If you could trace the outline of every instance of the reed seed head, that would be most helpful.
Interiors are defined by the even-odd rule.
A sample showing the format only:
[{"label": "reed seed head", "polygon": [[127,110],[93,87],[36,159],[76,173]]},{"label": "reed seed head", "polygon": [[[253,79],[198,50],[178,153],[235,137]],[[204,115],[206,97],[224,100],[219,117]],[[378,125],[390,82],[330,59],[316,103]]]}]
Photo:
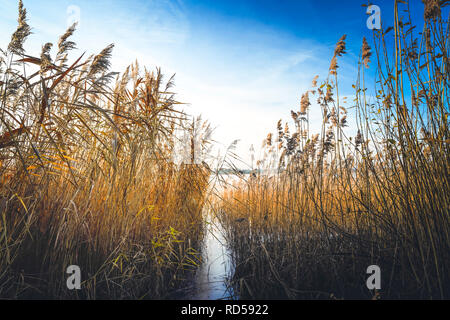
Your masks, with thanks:
[{"label": "reed seed head", "polygon": [[317,81],[319,77],[317,74],[313,79],[312,82],[312,87],[317,87]]},{"label": "reed seed head", "polygon": [[11,37],[11,41],[8,46],[8,50],[16,54],[20,55],[24,53],[23,45],[26,39],[31,33],[31,29],[27,22],[27,12],[23,5],[22,0],[20,0],[18,7],[19,14],[18,19],[18,26],[16,30]]},{"label": "reed seed head", "polygon": [[363,63],[368,70],[369,66],[370,58],[372,54],[371,49],[367,42],[365,36],[363,39],[362,54]]},{"label": "reed seed head", "polygon": [[346,53],[346,44],[345,39],[346,41],[346,35],[344,34],[339,40],[337,44],[336,44],[334,56],[341,56],[341,55]]},{"label": "reed seed head", "polygon": [[427,20],[435,20],[441,16],[441,2],[445,3],[448,1],[430,0],[422,0],[425,6],[424,13],[424,18]]},{"label": "reed seed head", "polygon": [[336,56],[333,56],[332,60],[331,61],[329,69],[330,75],[336,75],[337,73],[338,64],[337,66],[337,60]]},{"label": "reed seed head", "polygon": [[99,73],[107,71],[111,65],[110,60],[114,46],[114,44],[110,44],[104,49],[96,56],[95,56],[91,65],[90,68],[89,76],[93,76]]},{"label": "reed seed head", "polygon": [[49,53],[53,45],[52,43],[46,43],[42,48],[41,56],[40,73],[42,74],[52,65],[51,58]]},{"label": "reed seed head", "polygon": [[67,41],[67,39],[71,36],[72,36],[76,29],[77,23],[76,21],[73,25],[69,27],[63,35],[59,38],[58,45],[58,55],[61,55],[65,53],[70,50],[75,49],[75,43],[71,41]]},{"label": "reed seed head", "polygon": [[307,111],[309,106],[311,105],[310,103],[309,96],[309,92],[306,92],[306,93],[302,95],[300,106],[300,114],[306,114]]},{"label": "reed seed head", "polygon": [[266,139],[266,145],[268,146],[272,146],[272,133],[269,133]]}]

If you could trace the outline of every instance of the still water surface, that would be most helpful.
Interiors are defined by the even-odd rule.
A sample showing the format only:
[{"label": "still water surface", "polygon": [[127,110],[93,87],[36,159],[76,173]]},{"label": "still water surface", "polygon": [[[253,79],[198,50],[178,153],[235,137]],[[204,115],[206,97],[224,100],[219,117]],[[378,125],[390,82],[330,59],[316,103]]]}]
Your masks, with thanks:
[{"label": "still water surface", "polygon": [[214,216],[214,214],[206,214],[205,221],[206,231],[202,246],[202,263],[196,273],[194,280],[194,287],[192,291],[185,299],[200,300],[237,299],[233,295],[232,289],[228,287],[227,280],[233,271],[230,252],[226,242],[224,230],[219,221]]}]

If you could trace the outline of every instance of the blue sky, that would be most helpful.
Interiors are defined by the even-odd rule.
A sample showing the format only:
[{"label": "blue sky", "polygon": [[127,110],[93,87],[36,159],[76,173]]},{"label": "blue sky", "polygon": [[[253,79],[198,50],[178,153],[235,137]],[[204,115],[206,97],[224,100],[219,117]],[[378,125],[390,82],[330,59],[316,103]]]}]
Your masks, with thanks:
[{"label": "blue sky", "polygon": [[[74,16],[70,8],[79,8],[80,27],[74,38],[78,47],[89,53],[97,53],[110,43],[115,43],[113,62],[113,71],[120,71],[135,60],[150,68],[160,66],[167,75],[176,74],[175,82],[178,99],[189,104],[184,108],[188,113],[208,119],[216,129],[214,138],[225,146],[235,139],[241,140],[238,150],[244,159],[251,143],[257,149],[268,132],[274,131],[276,122],[281,118],[289,121],[290,109],[297,110],[301,95],[308,89],[314,76],[319,75],[319,82],[326,77],[335,44],[343,34],[347,34],[347,54],[339,60],[340,94],[349,96],[353,94],[351,86],[356,80],[357,59],[363,36],[371,40],[371,31],[366,26],[367,15],[362,0],[334,1],[330,0],[252,1],[186,0],[118,1],[108,0],[90,1],[84,0],[58,1],[42,0],[36,1],[24,0],[34,34],[30,37],[25,46],[30,54],[39,55],[41,46],[46,42],[56,42]],[[0,0],[0,28],[2,32],[0,47],[5,48],[16,26],[17,2],[12,0]],[[382,23],[386,26],[393,24],[393,0],[371,1],[381,8]],[[420,21],[423,10],[421,0],[410,0],[414,3],[413,20]],[[312,129],[320,126],[320,108],[312,106]]]}]

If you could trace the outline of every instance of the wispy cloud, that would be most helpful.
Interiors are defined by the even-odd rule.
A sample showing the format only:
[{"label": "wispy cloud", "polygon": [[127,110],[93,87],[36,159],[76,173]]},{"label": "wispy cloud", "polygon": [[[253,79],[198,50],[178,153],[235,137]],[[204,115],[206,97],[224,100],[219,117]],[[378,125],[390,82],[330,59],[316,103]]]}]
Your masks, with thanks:
[{"label": "wispy cloud", "polygon": [[[198,12],[194,12],[179,0],[169,1],[65,1],[57,2],[44,0],[39,2],[25,1],[35,33],[27,44],[31,51],[38,54],[43,43],[56,40],[67,26],[67,7],[74,5],[80,8],[81,25],[74,38],[79,48],[86,49],[90,53],[96,53],[111,42],[116,44],[113,56],[113,69],[119,71],[136,59],[142,64],[148,67],[160,66],[166,74],[176,73],[176,81],[179,100],[191,104],[185,110],[194,115],[201,114],[216,127],[215,138],[225,146],[237,138],[241,140],[238,151],[245,159],[251,143],[257,148],[269,131],[273,131],[278,118],[289,118],[290,110],[298,110],[298,103],[303,92],[308,91],[312,78],[316,75],[326,76],[333,47],[328,43],[324,44],[314,39],[300,38],[280,29],[253,21],[225,17],[205,16],[200,20]],[[13,1],[0,0],[4,8],[0,15],[10,17],[0,22],[0,29],[13,31],[15,27],[16,6]],[[320,120],[320,108],[312,110],[311,119]],[[4,47],[10,39],[2,36],[0,44]]]}]

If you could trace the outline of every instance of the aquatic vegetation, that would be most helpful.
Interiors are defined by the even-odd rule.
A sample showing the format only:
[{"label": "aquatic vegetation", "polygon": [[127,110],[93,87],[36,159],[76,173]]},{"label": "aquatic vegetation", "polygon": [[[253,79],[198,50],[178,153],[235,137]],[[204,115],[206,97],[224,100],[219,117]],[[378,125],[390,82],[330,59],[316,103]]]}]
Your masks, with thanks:
[{"label": "aquatic vegetation", "polygon": [[[232,279],[237,295],[246,298],[330,299],[347,298],[448,298],[450,294],[449,137],[449,96],[448,23],[440,14],[440,1],[426,1],[424,32],[414,39],[406,5],[396,3],[395,27],[374,31],[373,46],[363,39],[360,53],[358,82],[354,85],[355,95],[354,107],[357,121],[357,136],[346,136],[347,116],[348,112],[339,95],[339,58],[346,53],[346,36],[341,37],[336,46],[327,77],[318,88],[309,91],[301,97],[299,112],[292,111],[291,116],[295,123],[294,133],[286,126],[283,131],[281,119],[277,125],[278,148],[271,145],[272,133],[265,144],[270,159],[261,159],[256,174],[227,188],[216,210],[227,229],[236,269]],[[365,284],[367,267],[374,264],[380,266],[383,276],[382,290],[378,292],[368,290]],[[321,107],[323,118],[321,133],[313,135],[309,131],[307,113],[310,107]],[[376,86],[375,102],[369,98],[365,74],[367,68],[376,68]],[[266,174],[274,165],[278,169],[275,174]],[[311,106],[308,100],[314,96],[318,104]],[[314,77],[313,88],[318,85]],[[407,12],[400,17],[403,8]]]},{"label": "aquatic vegetation", "polygon": [[[25,9],[19,1],[19,24],[6,51],[2,51],[0,63],[0,217],[0,298],[159,298],[166,297],[194,271],[199,262],[199,245],[202,235],[202,209],[209,177],[209,170],[200,165],[177,165],[172,161],[177,131],[188,130],[188,117],[177,109],[179,103],[172,92],[173,77],[165,81],[159,68],[154,71],[142,70],[136,62],[119,75],[109,70],[113,45],[109,45],[98,54],[86,58],[82,55],[71,60],[68,52],[76,47],[70,39],[76,28],[75,24],[59,39],[56,57],[50,57],[51,43],[44,44],[39,58],[26,54],[22,46],[29,34]],[[78,264],[82,273],[82,290],[69,291],[66,286],[66,267]]]}]

